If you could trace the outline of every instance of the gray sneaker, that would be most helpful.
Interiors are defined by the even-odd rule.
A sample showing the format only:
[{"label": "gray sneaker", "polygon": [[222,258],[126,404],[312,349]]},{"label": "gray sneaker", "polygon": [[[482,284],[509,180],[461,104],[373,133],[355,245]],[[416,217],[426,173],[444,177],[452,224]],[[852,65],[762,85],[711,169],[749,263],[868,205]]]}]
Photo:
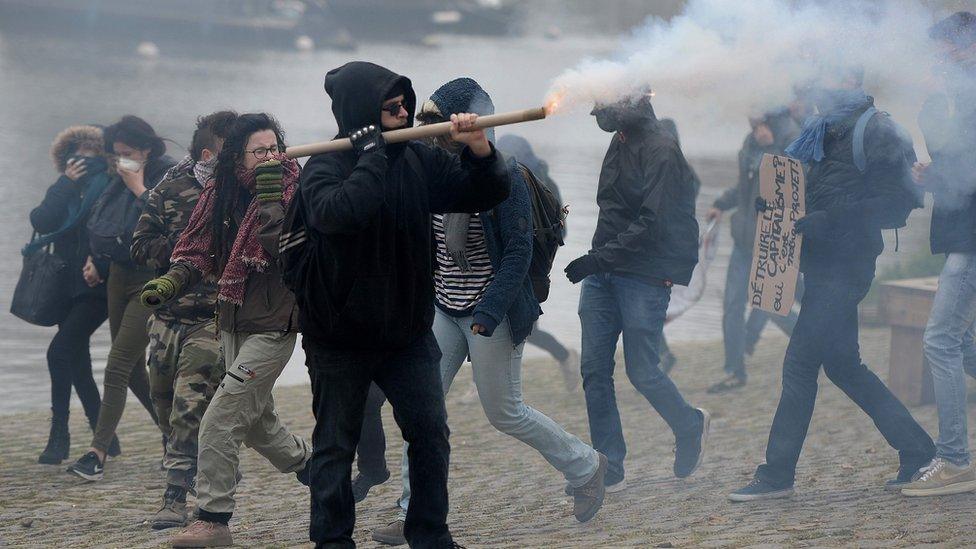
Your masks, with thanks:
[{"label": "gray sneaker", "polygon": [[406,540],[404,536],[404,521],[399,519],[384,527],[373,530],[372,535],[372,539],[377,542],[393,546],[397,546],[406,544]]},{"label": "gray sneaker", "polygon": [[604,483],[608,465],[607,457],[599,452],[599,462],[597,471],[587,483],[575,489],[573,494],[574,500],[574,515],[579,522],[586,522],[593,518],[602,506],[605,498],[606,490]]}]

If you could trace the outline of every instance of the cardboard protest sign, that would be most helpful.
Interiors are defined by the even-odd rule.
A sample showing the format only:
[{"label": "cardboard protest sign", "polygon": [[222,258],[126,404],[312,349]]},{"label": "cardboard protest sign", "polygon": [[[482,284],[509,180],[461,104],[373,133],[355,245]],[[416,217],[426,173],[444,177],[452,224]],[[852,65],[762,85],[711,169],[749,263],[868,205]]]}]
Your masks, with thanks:
[{"label": "cardboard protest sign", "polygon": [[749,287],[750,304],[759,309],[784,316],[789,313],[795,299],[795,292],[799,269],[802,236],[794,232],[794,223],[805,214],[805,180],[801,163],[797,160],[784,156],[765,154],[760,167],[760,196],[765,199],[770,208],[758,214]]}]

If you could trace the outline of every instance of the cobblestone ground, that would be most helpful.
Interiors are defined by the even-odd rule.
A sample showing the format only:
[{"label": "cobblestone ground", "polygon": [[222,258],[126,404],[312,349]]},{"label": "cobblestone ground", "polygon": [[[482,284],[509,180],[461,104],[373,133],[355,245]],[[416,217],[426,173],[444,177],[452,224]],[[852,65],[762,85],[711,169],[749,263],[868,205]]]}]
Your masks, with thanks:
[{"label": "cobblestone ground", "polygon": [[[750,362],[750,385],[732,396],[711,396],[704,391],[720,374],[721,348],[718,343],[675,346],[679,361],[673,376],[690,401],[713,411],[712,435],[705,464],[691,481],[672,479],[672,438],[663,422],[628,384],[622,368],[618,368],[618,397],[629,447],[627,462],[628,490],[608,496],[605,506],[593,521],[580,526],[572,517],[572,505],[562,493],[563,480],[538,454],[491,429],[478,406],[460,402],[470,375],[462,373],[448,402],[452,432],[451,525],[459,542],[471,547],[580,547],[911,546],[933,544],[954,547],[976,545],[972,518],[976,509],[976,494],[913,501],[884,491],[881,484],[897,469],[897,458],[871,424],[824,376],[816,414],[799,467],[796,497],[786,502],[730,505],[725,493],[747,482],[762,453],[778,395],[785,338],[772,336],[764,340]],[[169,532],[153,532],[144,522],[157,507],[163,489],[159,437],[149,425],[144,412],[132,399],[120,428],[124,455],[107,464],[105,481],[87,485],[63,472],[65,468],[35,464],[47,431],[47,415],[38,413],[0,416],[0,546],[73,547],[165,547]],[[306,544],[308,497],[291,475],[280,475],[250,449],[244,450],[238,512],[231,524],[236,542],[242,546],[292,547]],[[525,366],[524,380],[526,400],[584,438],[588,433],[582,394],[566,393],[554,363],[539,360]],[[368,531],[392,520],[399,484],[396,475],[360,505],[356,536],[360,546],[373,547]],[[299,433],[311,433],[308,387],[289,387],[275,393],[282,418]],[[888,336],[882,330],[866,330],[862,337],[863,354],[876,371],[886,371]],[[88,436],[80,411],[72,417],[73,458],[83,452]],[[936,431],[935,408],[930,406],[912,410],[931,433]],[[391,442],[387,457],[391,465],[399,463],[400,444]],[[390,440],[399,440],[388,409],[384,415]]]}]

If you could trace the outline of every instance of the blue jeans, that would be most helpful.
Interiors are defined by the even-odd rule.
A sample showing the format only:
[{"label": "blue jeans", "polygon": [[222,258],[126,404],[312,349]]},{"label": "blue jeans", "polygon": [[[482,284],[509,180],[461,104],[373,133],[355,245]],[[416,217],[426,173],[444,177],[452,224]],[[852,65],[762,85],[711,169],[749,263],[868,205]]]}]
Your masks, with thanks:
[{"label": "blue jeans", "polygon": [[858,259],[811,265],[805,271],[806,293],[797,324],[790,340],[784,360],[781,395],[771,428],[766,450],[766,463],[758,468],[756,477],[778,489],[793,486],[796,468],[814,410],[821,367],[830,380],[870,417],[889,445],[899,452],[901,467],[905,470],[914,470],[930,461],[936,450],[930,438],[905,407],[860,359],[858,337],[858,304],[867,294],[874,276],[874,259]]},{"label": "blue jeans", "polygon": [[974,323],[976,319],[976,253],[949,253],[939,279],[939,284],[924,336],[924,350],[932,372],[939,419],[939,436],[936,446],[938,456],[956,465],[965,466],[970,463],[970,453],[968,445],[965,371],[976,377],[976,343],[974,339]]},{"label": "blue jeans", "polygon": [[[768,320],[772,320],[785,334],[791,335],[798,317],[797,313],[791,310],[788,316],[771,314],[756,308],[751,310],[747,324],[745,318],[745,310],[748,303],[748,287],[752,262],[751,249],[746,249],[740,246],[734,246],[728,266],[723,303],[723,319],[722,323],[725,355],[724,369],[727,374],[746,378],[744,358],[747,339],[758,340],[760,333]],[[798,297],[802,292],[802,283],[797,289]]]},{"label": "blue jeans", "polygon": [[[435,313],[433,331],[442,354],[440,365],[444,395],[448,392],[455,377],[467,356],[471,357],[473,376],[483,410],[491,425],[500,431],[519,440],[535,449],[575,487],[582,486],[593,477],[599,465],[598,453],[578,438],[570,434],[550,418],[524,403],[522,396],[521,368],[523,344],[515,346],[512,341],[508,318],[504,319],[489,337],[471,334],[472,317],[451,317],[438,309]],[[410,496],[409,469],[405,460],[402,465],[403,492],[399,501],[403,518],[409,506]]]},{"label": "blue jeans", "polygon": [[659,346],[671,292],[670,288],[608,273],[588,276],[582,283],[579,311],[582,327],[581,371],[593,447],[607,456],[609,463],[606,484],[614,484],[625,476],[623,464],[626,451],[614,389],[615,354],[618,340],[622,332],[626,373],[631,382],[668,424],[677,438],[696,436],[700,429],[701,419],[696,410],[686,402],[670,379],[659,367]]}]

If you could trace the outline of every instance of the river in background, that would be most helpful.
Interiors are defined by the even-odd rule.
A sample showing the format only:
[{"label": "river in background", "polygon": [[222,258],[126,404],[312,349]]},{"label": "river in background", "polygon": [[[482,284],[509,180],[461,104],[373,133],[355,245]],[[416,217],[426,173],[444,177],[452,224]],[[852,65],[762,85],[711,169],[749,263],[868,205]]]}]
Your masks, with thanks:
[{"label": "river in background", "polygon": [[[0,413],[50,407],[45,352],[54,330],[29,325],[7,313],[21,265],[19,250],[31,234],[27,216],[57,177],[48,153],[52,138],[66,126],[83,123],[109,124],[128,112],[149,120],[159,134],[187,146],[197,116],[223,108],[273,113],[283,125],[289,145],[328,139],[335,133],[335,125],[323,87],[324,72],[353,59],[371,60],[410,77],[421,99],[443,83],[459,76],[472,76],[490,92],[499,112],[541,105],[549,80],[584,57],[607,55],[617,43],[614,38],[567,37],[557,41],[534,38],[441,38],[441,48],[394,44],[364,44],[355,52],[318,51],[312,52],[273,51],[258,47],[223,51],[212,47],[197,52],[188,44],[164,47],[159,58],[145,59],[135,53],[135,45],[94,38],[78,40],[32,34],[0,35],[0,222],[0,286]],[[600,165],[609,140],[583,109],[513,129],[534,143],[538,155],[547,160],[570,208],[568,244],[557,254],[551,295],[539,325],[577,349],[580,331],[576,309],[579,291],[561,275],[565,264],[587,251],[596,219],[595,191]],[[720,249],[709,273],[710,282],[700,303],[666,328],[670,341],[714,340],[721,337],[721,288],[732,241],[723,227]],[[738,134],[739,138],[710,143],[708,157],[687,151],[704,183],[698,206],[699,215],[736,176],[734,154],[747,128],[744,120],[742,130],[723,128],[717,135]],[[925,250],[927,225],[924,219],[912,222],[912,231],[902,231],[901,256]],[[108,349],[108,323],[94,337],[92,351],[99,386]],[[300,347],[278,382],[292,384],[308,381]],[[182,147],[170,143],[169,154],[179,159],[186,152]],[[709,135],[688,135],[688,143],[709,141]],[[529,348],[528,357],[543,356],[538,350]],[[709,375],[720,376],[719,363]]]}]

